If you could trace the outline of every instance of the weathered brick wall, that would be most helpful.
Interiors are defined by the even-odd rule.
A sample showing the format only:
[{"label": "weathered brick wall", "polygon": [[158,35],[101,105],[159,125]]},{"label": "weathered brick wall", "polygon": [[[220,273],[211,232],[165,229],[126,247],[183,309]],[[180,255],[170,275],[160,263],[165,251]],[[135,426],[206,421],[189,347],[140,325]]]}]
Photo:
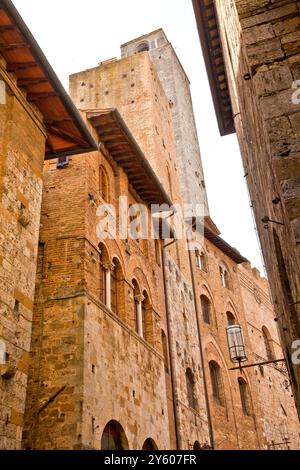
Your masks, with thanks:
[{"label": "weathered brick wall", "polygon": [[[95,69],[70,76],[70,91],[75,102],[81,109],[117,107],[162,183],[169,193],[174,203],[181,203],[180,180],[177,156],[173,128],[172,109],[154,66],[151,61],[148,53],[144,52],[121,60],[105,63]],[[182,448],[191,448],[196,440],[202,445],[209,441],[204,396],[203,378],[199,372],[200,360],[199,344],[195,319],[195,310],[192,297],[191,278],[188,254],[186,250],[186,243],[184,238],[168,249],[174,266],[173,275],[167,275],[168,299],[170,307],[171,341],[172,356],[174,360],[174,369],[176,377],[176,389],[178,420],[177,424]],[[185,374],[188,367],[192,369],[196,378],[196,392],[199,403],[199,409],[194,411],[188,406]],[[192,327],[186,331],[183,327],[183,306],[181,300],[182,295],[188,299],[186,306],[186,315]],[[177,342],[181,351],[178,354]],[[177,273],[175,276],[175,264]]]},{"label": "weathered brick wall", "polygon": [[[43,259],[40,263],[41,273],[38,279],[34,315],[34,332],[32,344],[31,378],[28,393],[24,447],[47,449],[100,448],[102,432],[108,421],[115,419],[123,425],[130,448],[140,449],[147,438],[152,438],[161,449],[174,446],[174,439],[167,431],[172,419],[168,412],[172,410],[172,398],[167,393],[168,378],[165,373],[161,342],[161,328],[167,332],[163,290],[158,287],[163,285],[162,268],[156,262],[154,241],[148,241],[147,257],[137,241],[130,240],[130,251],[125,241],[108,240],[106,244],[110,263],[117,256],[122,267],[123,273],[124,299],[119,298],[120,305],[117,316],[100,303],[99,291],[100,255],[96,230],[97,223],[96,210],[100,202],[99,165],[103,165],[110,176],[111,202],[120,195],[129,194],[127,177],[120,168],[116,175],[102,153],[95,153],[88,156],[73,157],[68,167],[62,170],[56,169],[55,161],[47,165],[42,211],[40,239],[43,243]],[[145,342],[135,333],[133,290],[132,281],[134,277],[150,297],[153,326],[149,341]],[[92,193],[97,204],[91,204],[88,196]],[[48,400],[60,392],[52,402]]]},{"label": "weathered brick wall", "polygon": [[[279,362],[255,368],[255,378],[253,382],[257,390],[257,404],[259,408],[258,422],[263,432],[263,444],[265,448],[278,449],[299,449],[300,445],[299,436],[299,423],[288,375],[284,362]],[[270,342],[274,355],[274,359],[283,359],[283,353],[276,324],[274,320],[274,310],[270,299],[268,282],[265,278],[261,278],[258,272],[246,264],[238,268],[242,299],[245,307],[246,318],[251,349],[249,362],[256,363],[267,361],[268,357],[262,331],[266,327],[270,335]]]},{"label": "weathered brick wall", "polygon": [[40,211],[42,191],[42,167],[44,158],[45,136],[41,120],[37,112],[34,112],[13,80],[6,72],[4,62],[0,62],[0,79],[6,82],[6,104],[0,104],[0,339],[4,340],[9,357],[7,366],[1,365],[0,388],[1,401],[0,406],[0,449],[20,449],[21,442],[27,380],[32,318]]},{"label": "weathered brick wall", "polygon": [[[205,240],[204,251],[207,262],[207,273],[196,266],[196,259],[193,255],[193,266],[195,277],[199,320],[204,352],[205,367],[215,444],[216,449],[256,449],[261,447],[261,436],[258,427],[259,412],[256,405],[257,397],[253,380],[255,375],[253,369],[248,369],[243,372],[237,371],[229,371],[229,367],[233,367],[229,355],[226,328],[228,324],[226,313],[231,312],[242,327],[245,338],[246,351],[249,358],[251,354],[251,347],[247,331],[246,312],[241,296],[237,264],[209,241]],[[223,404],[219,404],[213,396],[209,365],[209,361],[214,361],[220,366],[223,385],[221,389]],[[248,384],[251,398],[251,416],[245,416],[242,411],[238,385],[238,377],[244,378]],[[212,307],[210,325],[205,322],[202,314],[201,295],[205,295],[211,302]],[[219,269],[221,263],[225,263],[229,273],[230,285],[229,289],[222,286]]]},{"label": "weathered brick wall", "polygon": [[[287,378],[279,364],[277,368],[272,365],[245,369],[241,372],[228,370],[235,365],[230,362],[226,330],[227,324],[226,311],[233,313],[237,323],[242,326],[248,360],[247,364],[266,361],[266,352],[262,332],[263,326],[267,327],[271,335],[276,358],[282,358],[282,353],[274,320],[274,314],[269,295],[269,287],[267,281],[259,276],[259,272],[248,264],[238,265],[210,242],[205,240],[205,252],[207,263],[207,272],[196,266],[196,259],[193,259],[193,267],[195,275],[199,318],[205,362],[209,398],[216,449],[264,449],[273,443],[282,443],[287,435],[290,449],[298,449],[300,445],[299,438],[299,425],[290,387],[286,389]],[[208,364],[212,359],[222,367],[224,403],[221,407],[213,397],[210,375]],[[251,397],[251,416],[245,416],[242,410],[238,382],[239,377],[245,378],[249,386]],[[203,319],[200,296],[206,295],[212,302],[211,324],[207,324]],[[219,271],[220,263],[226,263],[230,277],[230,290],[222,286]],[[285,416],[282,405],[287,414]],[[287,448],[284,444],[280,448]]]},{"label": "weathered brick wall", "polygon": [[[234,110],[236,128],[241,148],[248,185],[268,273],[276,315],[280,319],[278,323],[286,357],[291,371],[295,398],[300,404],[300,369],[291,362],[291,343],[300,337],[299,308],[300,287],[299,278],[299,220],[300,215],[299,190],[299,105],[293,103],[293,82],[299,79],[299,3],[295,1],[280,1],[272,2],[260,0],[250,2],[227,0],[223,1],[217,0],[216,2]],[[261,219],[266,216],[275,222],[263,224]]]}]

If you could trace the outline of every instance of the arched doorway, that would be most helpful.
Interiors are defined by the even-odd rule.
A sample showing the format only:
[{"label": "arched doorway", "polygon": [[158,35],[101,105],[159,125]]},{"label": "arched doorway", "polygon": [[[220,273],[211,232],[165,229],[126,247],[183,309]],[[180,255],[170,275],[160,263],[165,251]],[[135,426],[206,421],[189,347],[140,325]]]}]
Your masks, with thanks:
[{"label": "arched doorway", "polygon": [[158,448],[155,442],[152,438],[147,438],[149,439],[146,439],[143,445],[142,450],[143,450],[147,451],[158,450]]},{"label": "arched doorway", "polygon": [[111,420],[105,427],[102,435],[101,442],[101,450],[129,450],[128,441],[126,435],[122,426],[117,421]]}]

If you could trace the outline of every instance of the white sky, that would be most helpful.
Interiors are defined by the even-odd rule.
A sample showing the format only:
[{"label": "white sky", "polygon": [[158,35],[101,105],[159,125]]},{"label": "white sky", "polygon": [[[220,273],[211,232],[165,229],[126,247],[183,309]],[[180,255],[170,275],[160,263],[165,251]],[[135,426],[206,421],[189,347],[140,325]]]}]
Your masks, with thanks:
[{"label": "white sky", "polygon": [[220,137],[218,130],[207,77],[205,69],[191,0],[12,0],[41,47],[63,84],[68,89],[68,74],[96,66],[100,61],[115,57],[120,57],[120,45],[130,40],[159,28],[163,28],[169,40],[173,45],[190,79],[194,106],[210,207],[211,215],[226,240],[235,247],[259,269],[263,272],[261,257],[254,228],[238,144],[235,136]]}]

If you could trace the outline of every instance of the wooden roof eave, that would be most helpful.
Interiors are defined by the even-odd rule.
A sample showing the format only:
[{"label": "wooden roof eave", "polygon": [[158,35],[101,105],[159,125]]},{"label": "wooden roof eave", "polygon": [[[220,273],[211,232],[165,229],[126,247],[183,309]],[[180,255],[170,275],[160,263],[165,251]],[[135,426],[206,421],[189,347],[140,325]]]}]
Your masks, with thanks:
[{"label": "wooden roof eave", "polygon": [[[102,133],[105,134],[104,144],[118,165],[122,166],[129,178],[129,182],[135,189],[142,199],[149,204],[165,204],[170,207],[174,206],[172,202],[149,163],[117,109],[87,111],[87,117],[96,130],[100,141],[102,141]],[[118,136],[111,141],[108,135],[109,132]],[[120,145],[116,145],[118,139],[120,139]],[[111,145],[110,146],[110,142],[115,142]]]},{"label": "wooden roof eave", "polygon": [[[15,7],[10,0],[0,0],[0,8],[9,20],[11,24],[0,24],[1,41],[3,42],[0,54],[6,54],[11,50],[18,49],[24,51],[25,60],[17,63],[6,59],[8,72],[13,72],[17,73],[17,85],[25,89],[28,102],[33,101],[35,105],[39,110],[44,118],[44,123],[47,133],[51,136],[52,132],[44,112],[44,100],[49,100],[49,109],[58,102],[59,106],[59,112],[64,111],[60,116],[57,112],[55,124],[61,127],[60,132],[66,132],[66,124],[61,124],[68,121],[67,127],[71,125],[71,131],[69,136],[65,135],[60,143],[52,146],[47,142],[48,149],[45,156],[46,159],[57,158],[62,156],[71,155],[93,151],[98,149],[97,144],[74,104],[62,85],[30,31]],[[11,31],[22,38],[17,44],[5,44],[5,32]],[[28,78],[18,77],[19,70],[28,70],[28,66],[37,71],[39,77]],[[48,91],[44,91],[41,93],[31,91],[30,86],[39,84],[43,84]],[[28,62],[28,56],[33,57],[34,61]],[[77,142],[81,140],[81,145]]]}]

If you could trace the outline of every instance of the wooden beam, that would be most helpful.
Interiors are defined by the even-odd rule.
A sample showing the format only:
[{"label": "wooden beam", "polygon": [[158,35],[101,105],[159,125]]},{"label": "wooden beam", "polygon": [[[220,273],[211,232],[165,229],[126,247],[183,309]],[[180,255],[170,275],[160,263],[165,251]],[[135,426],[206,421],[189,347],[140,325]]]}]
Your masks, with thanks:
[{"label": "wooden beam", "polygon": [[17,70],[25,70],[29,68],[39,67],[37,63],[35,62],[12,62],[7,64],[7,71],[9,72],[13,72]]},{"label": "wooden beam", "polygon": [[72,122],[73,120],[73,118],[69,117],[56,117],[52,116],[54,117],[47,117],[44,121],[45,124],[49,124],[49,125],[62,122]]},{"label": "wooden beam", "polygon": [[53,134],[66,140],[74,143],[75,142],[84,148],[85,147],[87,146],[87,143],[79,137],[72,134],[66,131],[55,127],[50,125],[49,127],[48,125],[48,130]]},{"label": "wooden beam", "polygon": [[12,24],[13,25],[1,25],[0,28],[0,33],[3,33],[4,32],[16,30],[17,27],[16,26]]},{"label": "wooden beam", "polygon": [[26,43],[0,43],[0,51],[11,50],[17,49],[19,48],[28,47]]},{"label": "wooden beam", "polygon": [[58,95],[54,92],[42,92],[36,93],[32,92],[27,94],[27,100],[30,101],[37,101],[42,99],[46,99],[50,97],[54,97]]},{"label": "wooden beam", "polygon": [[48,79],[44,77],[39,77],[41,78],[22,78],[18,79],[18,86],[22,87],[23,86],[28,86],[43,83],[49,82],[49,80]]}]

